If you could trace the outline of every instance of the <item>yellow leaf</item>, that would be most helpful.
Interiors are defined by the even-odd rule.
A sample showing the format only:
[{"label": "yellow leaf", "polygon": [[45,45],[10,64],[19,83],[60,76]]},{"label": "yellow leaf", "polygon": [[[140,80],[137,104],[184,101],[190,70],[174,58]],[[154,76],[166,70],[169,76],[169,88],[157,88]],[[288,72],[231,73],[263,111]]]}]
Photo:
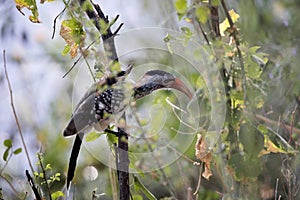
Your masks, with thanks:
[{"label": "yellow leaf", "polygon": [[[230,25],[228,20],[227,18],[221,23],[220,24],[220,30],[221,36],[225,36],[225,32],[229,27],[230,29]],[[230,15],[233,22],[233,23],[237,22],[240,16],[233,10],[233,9],[229,11],[229,15]]]},{"label": "yellow leaf", "polygon": [[258,157],[272,153],[286,153],[284,154],[289,153],[285,151],[276,146],[268,137],[265,137],[264,148],[258,155]]},{"label": "yellow leaf", "polygon": [[34,23],[40,23],[39,19],[38,18],[39,15],[37,6],[36,5],[36,1],[34,0],[15,0],[16,6],[16,7],[19,11],[21,14],[25,15],[22,11],[23,8],[26,8],[31,11],[32,15],[29,16],[29,20]]},{"label": "yellow leaf", "polygon": [[239,18],[240,17],[239,14],[237,14],[233,9],[229,11],[229,13],[232,19],[233,23],[237,22],[237,21]]},{"label": "yellow leaf", "polygon": [[55,0],[40,0],[40,3],[43,4],[46,2],[53,2]]}]

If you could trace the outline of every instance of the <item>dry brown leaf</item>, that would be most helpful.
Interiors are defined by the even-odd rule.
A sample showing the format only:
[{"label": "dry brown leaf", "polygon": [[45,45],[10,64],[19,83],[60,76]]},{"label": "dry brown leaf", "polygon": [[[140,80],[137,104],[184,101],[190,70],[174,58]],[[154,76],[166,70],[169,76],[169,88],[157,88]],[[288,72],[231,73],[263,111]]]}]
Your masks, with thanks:
[{"label": "dry brown leaf", "polygon": [[196,158],[197,158],[201,161],[205,163],[204,167],[205,167],[204,171],[202,174],[202,175],[205,179],[209,180],[210,176],[212,176],[213,175],[211,171],[210,163],[212,159],[212,156],[210,152],[209,151],[207,144],[201,134],[197,134],[197,141],[195,147],[195,154]]},{"label": "dry brown leaf", "polygon": [[67,45],[69,48],[69,53],[72,59],[73,58],[77,56],[79,47],[82,46],[84,38],[85,38],[85,34],[80,23],[74,19],[69,19],[71,20],[64,20],[61,25],[60,32],[61,37],[64,39],[67,44]]}]

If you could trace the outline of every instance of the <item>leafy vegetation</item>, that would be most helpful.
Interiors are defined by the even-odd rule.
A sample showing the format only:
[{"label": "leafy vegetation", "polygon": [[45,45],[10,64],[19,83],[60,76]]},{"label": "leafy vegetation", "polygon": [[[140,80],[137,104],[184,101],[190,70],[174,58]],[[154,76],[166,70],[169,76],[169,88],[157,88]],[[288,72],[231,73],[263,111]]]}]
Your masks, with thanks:
[{"label": "leafy vegetation", "polygon": [[[64,19],[53,27],[60,27],[60,34],[65,43],[65,47],[55,48],[49,57],[62,65],[75,67],[80,60],[84,60],[90,76],[95,80],[103,76],[110,69],[114,75],[120,71],[120,63],[133,61],[137,68],[136,74],[146,71],[147,65],[170,70],[182,76],[190,85],[194,92],[194,98],[188,102],[169,91],[160,91],[130,105],[127,122],[131,128],[129,139],[130,177],[130,190],[133,199],[291,199],[300,198],[299,168],[300,101],[299,38],[300,29],[297,25],[300,17],[298,11],[300,4],[296,1],[266,1],[254,0],[243,2],[227,0],[174,0],[171,6],[174,12],[172,25],[177,26],[177,31],[168,29],[163,37],[158,38],[161,45],[165,45],[165,49],[149,47],[142,42],[138,50],[118,63],[107,61],[110,56],[103,51],[103,43],[100,39],[117,20],[118,16],[106,23],[104,19],[96,23],[103,31],[99,31],[85,14],[93,9],[93,5],[87,0],[82,7],[77,1],[64,1],[65,9],[57,16]],[[25,172],[17,173],[9,168],[11,160],[25,157],[23,148],[16,147],[14,139],[2,138],[3,144],[2,162],[0,167],[1,185],[0,197],[4,199],[16,198],[21,199],[38,198],[34,193],[34,186],[43,199],[60,199],[68,196],[64,185],[68,155],[71,148],[67,139],[62,139],[59,134],[62,124],[61,120],[66,121],[71,111],[70,100],[60,95],[51,108],[51,115],[48,120],[53,128],[34,126],[32,133],[40,145],[43,153],[37,153],[35,169],[31,173],[33,178],[26,187]],[[84,142],[86,148],[81,154],[71,194],[75,199],[118,199],[117,173],[114,169],[115,145],[118,141],[115,135],[93,131],[86,135]],[[18,10],[25,8],[31,11],[30,22],[40,22],[37,3],[33,1],[15,1]],[[143,5],[146,12],[151,16],[166,17],[152,9],[150,4],[164,4],[158,1]],[[127,37],[126,46],[134,45],[131,39]],[[24,182],[22,188],[14,185],[20,180]],[[151,31],[143,29],[145,38]],[[88,166],[95,168],[97,173],[93,174]],[[68,53],[73,60],[65,62]],[[75,79],[72,73],[68,73],[69,79]],[[147,36],[149,41],[157,35]],[[140,39],[138,34],[135,41]],[[130,36],[135,36],[133,31]]]}]

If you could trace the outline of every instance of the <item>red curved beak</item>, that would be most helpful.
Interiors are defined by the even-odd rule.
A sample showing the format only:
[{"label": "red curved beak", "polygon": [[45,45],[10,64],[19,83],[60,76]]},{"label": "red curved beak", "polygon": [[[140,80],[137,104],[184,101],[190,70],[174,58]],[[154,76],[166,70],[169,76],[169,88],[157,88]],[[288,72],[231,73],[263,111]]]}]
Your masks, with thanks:
[{"label": "red curved beak", "polygon": [[189,97],[189,99],[192,99],[193,95],[186,85],[179,79],[177,78],[175,78],[175,80],[173,84],[168,87],[176,89],[180,91]]}]

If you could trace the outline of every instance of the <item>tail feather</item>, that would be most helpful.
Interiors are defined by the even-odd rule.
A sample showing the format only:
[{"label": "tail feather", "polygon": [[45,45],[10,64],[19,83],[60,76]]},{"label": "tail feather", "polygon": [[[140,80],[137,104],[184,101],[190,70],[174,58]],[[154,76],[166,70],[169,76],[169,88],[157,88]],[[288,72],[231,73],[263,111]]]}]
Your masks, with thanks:
[{"label": "tail feather", "polygon": [[78,157],[82,142],[83,134],[84,133],[78,133],[75,138],[72,150],[69,161],[69,165],[67,175],[67,189],[68,191],[71,182],[74,176],[75,168],[76,170],[77,161]]},{"label": "tail feather", "polygon": [[72,118],[63,132],[63,136],[65,137],[69,136],[74,135],[78,132],[77,128],[76,128],[74,119]]}]

